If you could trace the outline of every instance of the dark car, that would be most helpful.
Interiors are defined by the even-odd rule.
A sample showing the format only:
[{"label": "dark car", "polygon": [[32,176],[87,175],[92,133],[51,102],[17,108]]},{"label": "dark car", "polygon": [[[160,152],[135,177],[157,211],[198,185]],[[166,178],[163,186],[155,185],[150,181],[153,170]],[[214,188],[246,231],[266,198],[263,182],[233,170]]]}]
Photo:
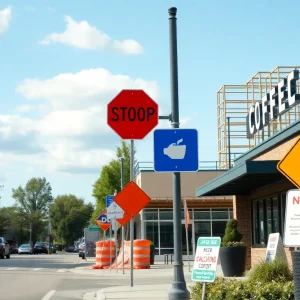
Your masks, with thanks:
[{"label": "dark car", "polygon": [[43,254],[48,254],[48,248],[46,244],[47,243],[36,243],[34,246],[33,250],[33,254],[40,254],[45,253]]},{"label": "dark car", "polygon": [[10,254],[18,254],[18,243],[17,245],[16,241],[12,240],[7,240],[7,241],[9,245],[10,250]]},{"label": "dark car", "polygon": [[0,237],[0,258],[3,259],[4,259],[5,256],[8,260],[10,258],[10,254],[9,245],[6,240],[2,237]]}]

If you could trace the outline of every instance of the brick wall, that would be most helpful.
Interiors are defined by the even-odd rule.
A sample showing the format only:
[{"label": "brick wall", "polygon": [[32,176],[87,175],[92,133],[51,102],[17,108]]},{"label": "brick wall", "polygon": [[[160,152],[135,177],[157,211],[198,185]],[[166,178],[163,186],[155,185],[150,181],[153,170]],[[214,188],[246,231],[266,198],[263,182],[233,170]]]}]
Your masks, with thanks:
[{"label": "brick wall", "polygon": [[247,269],[250,269],[251,265],[251,201],[247,198],[249,197],[238,196],[234,196],[233,201],[233,213],[234,217],[238,222],[238,230],[243,234],[243,238],[242,240],[245,244],[247,247]]},{"label": "brick wall", "polygon": [[[263,262],[265,258],[266,250],[266,248],[252,248],[251,251],[251,268],[252,268],[259,263]],[[287,259],[289,265],[292,269],[292,253],[291,248],[285,248]]]},{"label": "brick wall", "polygon": [[299,136],[300,135],[297,136],[292,138],[288,140],[283,143],[278,145],[272,149],[260,155],[253,159],[255,161],[274,160],[280,160],[288,151],[293,145],[296,141],[296,140]]}]

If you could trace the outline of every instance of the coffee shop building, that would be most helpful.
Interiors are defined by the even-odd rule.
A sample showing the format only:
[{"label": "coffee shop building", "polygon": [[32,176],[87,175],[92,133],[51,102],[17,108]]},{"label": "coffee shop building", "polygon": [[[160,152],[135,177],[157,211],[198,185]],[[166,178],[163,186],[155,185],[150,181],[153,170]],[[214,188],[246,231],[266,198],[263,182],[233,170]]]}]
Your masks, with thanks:
[{"label": "coffee shop building", "polygon": [[[260,261],[264,261],[269,233],[279,233],[284,240],[284,228],[286,204],[286,194],[289,189],[296,189],[295,185],[277,170],[277,163],[284,157],[300,136],[300,112],[299,65],[290,67],[278,67],[269,72],[258,72],[243,85],[226,85],[221,87],[217,94],[218,124],[218,149],[219,161],[225,161],[223,168],[228,169],[204,184],[199,184],[195,193],[195,197],[233,197],[233,216],[237,219],[239,229],[243,236],[243,240],[248,247],[247,265],[249,269]],[[291,248],[285,248],[288,260],[291,263]],[[298,170],[300,166],[300,155],[293,167]]]}]

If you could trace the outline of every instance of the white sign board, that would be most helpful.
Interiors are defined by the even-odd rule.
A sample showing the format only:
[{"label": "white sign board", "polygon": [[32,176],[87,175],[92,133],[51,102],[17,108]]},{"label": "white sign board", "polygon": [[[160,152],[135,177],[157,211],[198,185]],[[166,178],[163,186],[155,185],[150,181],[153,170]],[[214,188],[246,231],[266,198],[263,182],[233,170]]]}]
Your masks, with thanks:
[{"label": "white sign board", "polygon": [[107,209],[107,217],[112,220],[113,219],[119,219],[123,218],[124,214],[124,212],[123,210],[118,204],[113,201]]},{"label": "white sign board", "polygon": [[221,237],[199,237],[197,243],[196,256],[195,254],[194,266],[192,272],[191,279],[194,281],[209,282],[213,282],[215,281],[219,252],[221,241]]},{"label": "white sign board", "polygon": [[286,213],[285,217],[284,240],[284,246],[287,247],[299,247],[300,245],[300,190],[289,190],[286,195]]},{"label": "white sign board", "polygon": [[267,263],[274,261],[276,257],[277,258],[286,260],[286,255],[281,238],[279,233],[273,233],[269,235],[265,259],[266,264]]}]

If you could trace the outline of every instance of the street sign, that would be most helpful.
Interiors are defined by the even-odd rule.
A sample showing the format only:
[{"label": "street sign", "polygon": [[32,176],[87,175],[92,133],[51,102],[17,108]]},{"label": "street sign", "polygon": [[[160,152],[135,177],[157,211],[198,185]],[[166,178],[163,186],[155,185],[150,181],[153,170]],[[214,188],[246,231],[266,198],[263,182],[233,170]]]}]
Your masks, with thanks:
[{"label": "street sign", "polygon": [[158,106],[155,101],[150,98],[143,90],[122,90],[108,105],[107,120],[107,124],[124,140],[128,139],[132,140],[143,139],[151,130],[157,126],[158,122]]},{"label": "street sign", "polygon": [[113,201],[115,196],[113,195],[109,195],[107,196],[106,197],[106,208],[108,208]]},{"label": "street sign", "polygon": [[131,219],[131,216],[129,215],[124,211],[123,218],[121,218],[117,219],[117,221],[121,226],[125,226]]},{"label": "street sign", "polygon": [[286,195],[286,211],[285,215],[284,238],[284,246],[287,247],[300,247],[300,225],[299,227],[300,221],[300,190],[292,189],[294,190],[289,190]]},{"label": "street sign", "polygon": [[298,188],[300,188],[300,174],[299,170],[300,166],[300,162],[299,158],[300,154],[300,138],[298,138],[296,142],[294,144],[280,161],[277,165],[277,169],[289,180]]},{"label": "street sign", "polygon": [[209,282],[213,282],[215,281],[219,252],[221,241],[221,237],[199,237],[197,243],[197,247],[195,256],[194,265],[191,278],[194,281]]},{"label": "street sign", "polygon": [[89,224],[88,230],[91,231],[100,231],[100,227],[98,225],[92,224],[90,226]]},{"label": "street sign", "polygon": [[99,226],[105,231],[110,228],[111,224],[110,220],[107,217],[105,209],[97,218],[96,220],[96,224]]},{"label": "street sign", "polygon": [[151,200],[151,199],[135,182],[131,181],[115,196],[114,202],[116,202],[131,218],[136,216]]},{"label": "street sign", "polygon": [[113,201],[107,208],[107,217],[112,220],[112,219],[116,219],[123,218],[124,212],[123,210],[118,204]]},{"label": "street sign", "polygon": [[154,132],[154,170],[157,172],[194,172],[198,171],[199,164],[198,155],[198,133],[196,129],[156,129]]}]

